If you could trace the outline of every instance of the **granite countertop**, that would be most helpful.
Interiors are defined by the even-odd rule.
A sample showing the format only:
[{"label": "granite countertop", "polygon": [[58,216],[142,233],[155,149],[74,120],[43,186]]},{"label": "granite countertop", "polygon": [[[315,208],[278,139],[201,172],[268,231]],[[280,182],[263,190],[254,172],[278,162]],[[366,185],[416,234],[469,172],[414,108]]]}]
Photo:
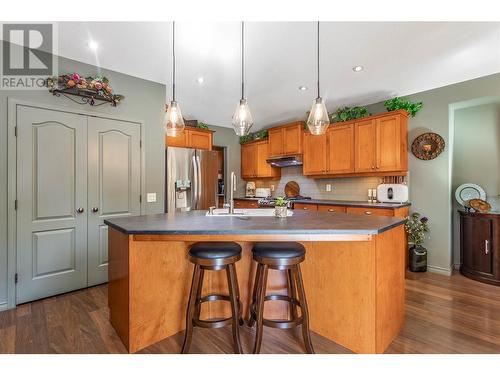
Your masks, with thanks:
[{"label": "granite countertop", "polygon": [[352,215],[341,213],[333,213],[295,211],[292,216],[285,219],[281,219],[273,217],[242,217],[206,216],[206,211],[191,211],[175,213],[139,216],[117,218],[105,220],[104,223],[115,229],[127,234],[167,234],[171,235],[204,234],[212,235],[229,234],[362,234],[370,235],[381,233],[404,223],[406,219],[393,217],[358,215]]},{"label": "granite countertop", "polygon": [[[374,208],[385,208],[394,209],[409,206],[412,204],[408,202],[402,203],[379,203],[381,202],[374,203],[370,203],[363,201],[338,200],[316,199],[304,199],[302,200],[295,200],[291,203],[297,203],[325,205],[336,205],[353,207]],[[257,201],[264,198],[246,197],[238,197],[234,200],[242,200]]]},{"label": "granite countertop", "polygon": [[402,203],[382,203],[378,202],[376,203],[372,203],[361,201],[336,200],[313,199],[308,199],[304,200],[296,200],[292,203],[306,203],[322,205],[336,205],[354,207],[379,208],[389,208],[393,209],[398,208],[409,206],[412,204],[408,202]]}]

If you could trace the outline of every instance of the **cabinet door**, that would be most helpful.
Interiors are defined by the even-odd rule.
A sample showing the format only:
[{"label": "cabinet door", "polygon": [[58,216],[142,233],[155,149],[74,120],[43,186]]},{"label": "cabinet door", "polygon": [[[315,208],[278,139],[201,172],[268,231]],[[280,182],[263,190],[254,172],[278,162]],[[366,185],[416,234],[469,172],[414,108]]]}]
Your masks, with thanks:
[{"label": "cabinet door", "polygon": [[367,120],[355,124],[355,172],[373,172],[376,167],[376,162],[375,158],[376,154],[376,143],[375,120]]},{"label": "cabinet door", "polygon": [[304,133],[303,168],[303,175],[315,175],[324,174],[327,169],[327,134],[319,135],[313,135],[309,133]]},{"label": "cabinet door", "polygon": [[339,125],[331,126],[327,133],[328,149],[328,174],[335,174],[354,173],[355,168],[354,163],[354,124],[349,125]]},{"label": "cabinet door", "polygon": [[165,136],[165,140],[166,146],[173,147],[187,147],[188,141],[187,143],[188,138],[188,134],[189,130],[185,129],[184,131],[179,134],[175,137]]},{"label": "cabinet door", "polygon": [[254,200],[234,200],[235,206],[237,208],[259,208],[258,203],[258,201]]},{"label": "cabinet door", "polygon": [[17,196],[19,206],[16,212],[17,228],[16,238],[18,283],[16,285],[16,303],[18,304],[85,287],[87,285],[87,116],[17,105],[17,113]]},{"label": "cabinet door", "polygon": [[187,147],[196,149],[207,150],[212,150],[212,133],[208,132],[193,130],[189,130],[188,134],[188,138]]},{"label": "cabinet door", "polygon": [[140,184],[141,168],[140,142],[141,136],[140,124],[136,123],[93,117],[88,117],[88,237],[88,286],[100,284],[108,281],[108,227],[104,223],[104,219],[141,215],[141,188]]},{"label": "cabinet door", "polygon": [[462,265],[471,271],[477,272],[486,276],[493,276],[494,271],[492,246],[493,220],[485,218],[463,216],[461,220],[461,251]]},{"label": "cabinet door", "polygon": [[376,119],[376,170],[381,172],[388,171],[396,171],[401,169],[401,126],[399,114],[394,116],[389,116]]},{"label": "cabinet door", "polygon": [[243,179],[248,178],[252,178],[256,176],[256,144],[241,145],[241,175]]},{"label": "cabinet door", "polygon": [[283,151],[285,155],[295,155],[302,154],[302,143],[303,125],[300,123],[296,123],[298,124],[292,126],[288,126],[283,129],[284,135],[283,134],[284,141],[283,146],[284,150]]},{"label": "cabinet door", "polygon": [[257,163],[256,172],[256,177],[264,178],[277,177],[281,176],[281,171],[279,168],[273,167],[267,162],[269,155],[269,145],[267,141],[263,142],[259,142],[255,144],[256,150],[256,165]]},{"label": "cabinet door", "polygon": [[268,131],[269,151],[269,156],[272,157],[279,156],[283,155],[284,151],[284,133],[283,128],[277,128],[275,129],[271,129]]}]

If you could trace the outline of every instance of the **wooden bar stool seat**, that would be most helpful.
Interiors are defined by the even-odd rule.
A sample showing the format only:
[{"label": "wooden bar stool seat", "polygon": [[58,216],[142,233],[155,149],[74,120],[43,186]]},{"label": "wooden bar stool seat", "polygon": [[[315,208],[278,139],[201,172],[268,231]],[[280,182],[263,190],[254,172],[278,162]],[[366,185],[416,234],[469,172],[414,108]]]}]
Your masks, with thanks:
[{"label": "wooden bar stool seat", "polygon": [[[253,248],[253,258],[257,263],[257,268],[250,311],[250,316],[248,324],[251,328],[256,322],[256,335],[253,353],[256,354],[260,352],[263,333],[263,326],[282,329],[289,329],[301,325],[303,337],[307,353],[314,353],[309,330],[309,318],[305,292],[302,277],[300,270],[300,263],[305,260],[305,249],[301,244],[293,242],[273,242],[271,243],[256,243]],[[266,295],[268,269],[273,269],[287,272],[287,283],[288,295],[272,294],[274,295]],[[286,301],[289,305],[289,319],[267,319],[263,318],[264,304],[267,301]],[[298,313],[297,308],[300,308],[300,316]]]},{"label": "wooden bar stool seat", "polygon": [[[181,353],[188,353],[192,339],[193,327],[210,328],[220,328],[232,324],[233,340],[233,344],[235,353],[243,353],[239,335],[239,325],[243,325],[242,313],[242,309],[236,272],[235,263],[241,259],[241,246],[233,242],[200,242],[192,245],[189,252],[189,260],[195,265],[186,315],[186,328],[184,340]],[[229,295],[213,294],[202,296],[201,294],[203,287],[203,278],[205,270],[215,271],[226,270]],[[201,304],[206,302],[219,301],[221,300],[230,302],[232,313],[230,317],[224,318],[217,318],[206,320],[200,319]]]}]

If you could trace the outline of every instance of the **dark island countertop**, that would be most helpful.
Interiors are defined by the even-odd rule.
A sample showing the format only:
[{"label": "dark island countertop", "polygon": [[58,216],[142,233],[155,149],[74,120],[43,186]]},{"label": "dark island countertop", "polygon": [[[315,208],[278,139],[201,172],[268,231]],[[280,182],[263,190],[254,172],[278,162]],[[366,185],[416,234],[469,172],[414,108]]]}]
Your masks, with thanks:
[{"label": "dark island countertop", "polygon": [[206,211],[191,211],[187,212],[126,217],[105,220],[104,223],[121,232],[127,234],[189,235],[230,235],[288,234],[298,235],[303,234],[351,234],[372,235],[381,233],[404,223],[405,218],[378,216],[354,215],[339,213],[330,213],[294,211],[292,216],[282,219],[271,217],[265,217],[247,216],[243,217],[215,216],[206,216]]}]

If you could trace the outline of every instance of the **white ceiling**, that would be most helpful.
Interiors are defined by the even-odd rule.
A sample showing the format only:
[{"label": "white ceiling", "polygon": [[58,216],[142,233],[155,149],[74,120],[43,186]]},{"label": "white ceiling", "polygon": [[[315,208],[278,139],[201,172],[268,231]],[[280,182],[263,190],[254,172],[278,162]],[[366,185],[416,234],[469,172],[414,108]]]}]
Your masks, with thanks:
[{"label": "white ceiling", "polygon": [[[342,105],[370,104],[397,95],[406,95],[478,77],[500,72],[500,23],[431,23],[425,22],[385,23],[346,23],[330,22],[321,24],[321,93],[330,112]],[[253,22],[246,25],[246,94],[255,121],[254,130],[291,119],[304,118],[316,94],[316,24],[312,22]],[[240,24],[217,22],[176,22],[177,99],[186,118],[195,118],[207,123],[222,126],[231,126],[231,117],[240,96]],[[168,84],[168,101],[171,97],[171,23],[156,23],[150,22],[96,23],[63,22],[59,24],[59,55],[142,78]],[[100,45],[96,54],[86,47],[90,38]],[[357,74],[351,69],[356,65],[362,65],[365,69]],[[297,88],[303,84],[310,89],[302,92]],[[196,82],[199,76],[205,77],[203,85]]]}]

